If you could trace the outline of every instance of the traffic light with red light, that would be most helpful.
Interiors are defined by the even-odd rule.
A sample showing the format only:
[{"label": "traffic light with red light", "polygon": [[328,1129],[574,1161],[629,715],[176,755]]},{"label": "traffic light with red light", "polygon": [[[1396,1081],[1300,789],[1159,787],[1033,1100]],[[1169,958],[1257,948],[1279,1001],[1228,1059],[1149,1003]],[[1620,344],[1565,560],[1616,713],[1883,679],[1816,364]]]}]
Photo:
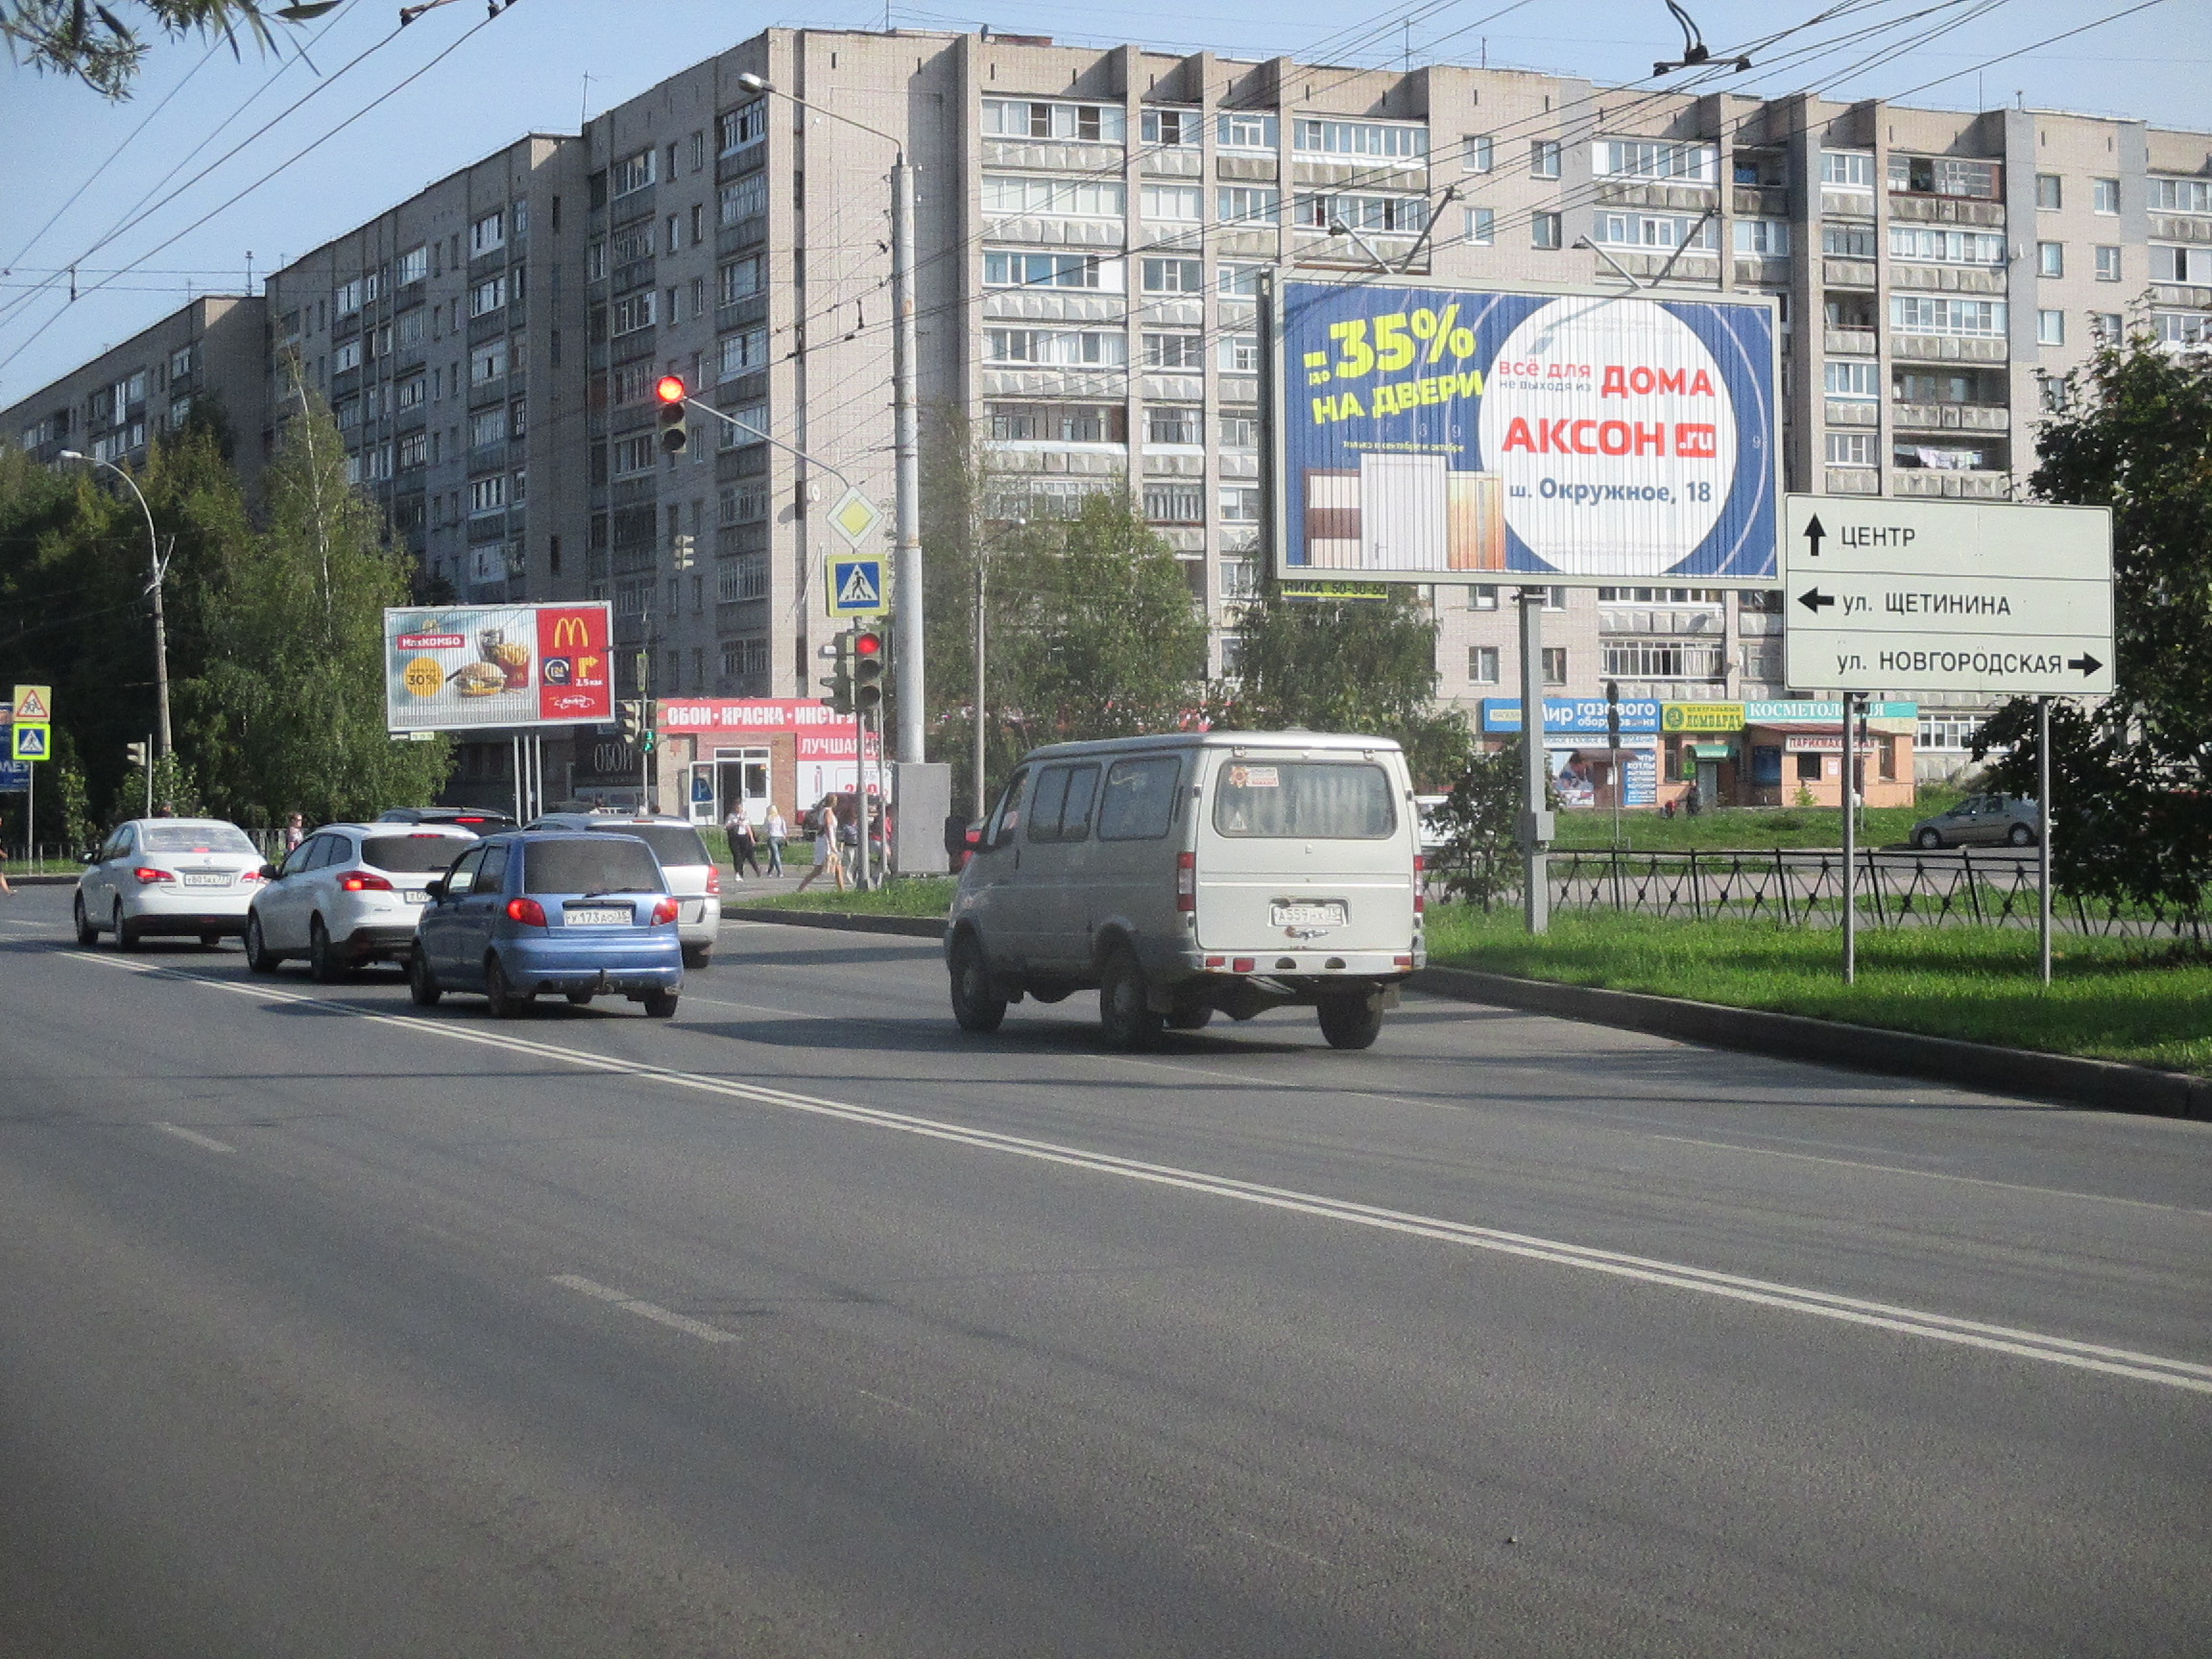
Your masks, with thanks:
[{"label": "traffic light with red light", "polygon": [[679,375],[664,375],[656,383],[656,394],[661,404],[660,413],[661,445],[663,451],[672,455],[682,452],[688,445],[686,399],[687,390],[685,382]]},{"label": "traffic light with red light", "polygon": [[885,635],[874,629],[861,629],[854,632],[852,641],[853,702],[855,711],[864,714],[879,710],[884,693],[883,680],[887,655]]}]

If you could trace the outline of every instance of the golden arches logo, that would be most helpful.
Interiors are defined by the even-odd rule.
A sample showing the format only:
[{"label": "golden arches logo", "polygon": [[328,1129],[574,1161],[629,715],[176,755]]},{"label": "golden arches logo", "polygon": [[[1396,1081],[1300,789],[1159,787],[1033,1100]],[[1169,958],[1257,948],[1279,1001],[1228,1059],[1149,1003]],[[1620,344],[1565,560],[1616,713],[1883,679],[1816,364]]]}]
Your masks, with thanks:
[{"label": "golden arches logo", "polygon": [[588,617],[578,614],[565,614],[555,619],[552,636],[553,650],[573,649],[589,649],[591,643],[589,623]]}]

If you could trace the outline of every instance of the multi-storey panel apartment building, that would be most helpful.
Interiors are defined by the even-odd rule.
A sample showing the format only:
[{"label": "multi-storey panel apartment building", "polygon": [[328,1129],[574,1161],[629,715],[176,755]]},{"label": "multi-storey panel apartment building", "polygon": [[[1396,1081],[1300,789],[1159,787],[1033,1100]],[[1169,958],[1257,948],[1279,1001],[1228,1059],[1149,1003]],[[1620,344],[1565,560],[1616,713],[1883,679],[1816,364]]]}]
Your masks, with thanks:
[{"label": "multi-storey panel apartment building", "polygon": [[[290,361],[340,410],[359,469],[435,577],[469,597],[601,595],[614,601],[626,690],[642,651],[652,695],[809,696],[827,635],[825,511],[851,483],[886,507],[893,496],[889,164],[901,148],[919,170],[917,300],[922,403],[984,444],[1000,490],[1040,512],[1093,488],[1126,488],[1175,549],[1222,642],[1265,557],[1263,277],[1285,270],[1776,296],[1784,321],[1784,459],[1789,488],[1841,493],[1999,497],[2022,493],[2048,382],[2081,364],[2100,336],[2137,322],[2178,349],[2212,335],[2212,135],[2027,108],[1960,113],[1861,103],[1631,92],[1558,76],[1447,65],[1390,71],[1056,44],[1024,36],[771,29],[591,119],[581,138],[529,137],[327,245],[271,278],[271,404],[281,413]],[[1545,679],[1561,689],[1696,702],[1817,693],[1780,684],[1780,595],[1660,585],[1555,590],[1545,619]],[[1467,705],[1518,684],[1510,589],[1438,587],[1438,692]],[[660,448],[651,385],[677,373],[731,419],[696,419],[683,453]],[[1924,735],[1955,745],[1973,710],[1929,707]]]}]

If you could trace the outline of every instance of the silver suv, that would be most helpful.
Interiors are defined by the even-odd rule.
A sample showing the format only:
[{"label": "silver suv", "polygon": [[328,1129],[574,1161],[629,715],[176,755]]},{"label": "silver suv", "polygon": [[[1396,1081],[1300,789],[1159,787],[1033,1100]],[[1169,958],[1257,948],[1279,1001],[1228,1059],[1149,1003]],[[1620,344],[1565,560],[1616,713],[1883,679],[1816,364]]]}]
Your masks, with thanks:
[{"label": "silver suv", "polygon": [[633,836],[646,842],[658,858],[667,878],[667,891],[679,900],[679,931],[685,968],[695,970],[708,968],[718,935],[721,917],[719,875],[710,853],[693,824],[676,816],[559,812],[543,815],[524,827],[528,830],[563,830]]},{"label": "silver suv", "polygon": [[2034,845],[2041,833],[2040,808],[2034,800],[1993,794],[1968,797],[1945,812],[1917,822],[1912,832],[1912,844],[1926,851],[1954,846],[2007,844],[2017,848]]}]

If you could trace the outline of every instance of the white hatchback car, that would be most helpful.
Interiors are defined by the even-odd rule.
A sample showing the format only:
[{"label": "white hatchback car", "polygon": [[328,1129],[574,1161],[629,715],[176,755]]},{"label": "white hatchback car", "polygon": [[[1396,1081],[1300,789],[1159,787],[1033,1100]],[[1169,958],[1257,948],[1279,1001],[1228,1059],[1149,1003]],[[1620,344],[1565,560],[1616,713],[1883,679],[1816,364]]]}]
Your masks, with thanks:
[{"label": "white hatchback car", "polygon": [[113,932],[119,949],[133,950],[141,939],[153,935],[197,936],[205,948],[245,931],[250,904],[262,884],[262,853],[243,830],[227,821],[150,817],[117,827],[88,858],[72,905],[78,943],[92,946],[102,931]]},{"label": "white hatchback car", "polygon": [[443,874],[478,838],[469,830],[433,824],[330,824],[316,830],[271,871],[252,903],[245,935],[249,965],[254,972],[274,973],[286,958],[304,956],[316,981],[332,983],[362,963],[377,960],[407,961],[413,950],[418,918],[427,899],[426,882]]},{"label": "white hatchback car", "polygon": [[525,826],[526,830],[578,831],[632,836],[645,841],[658,858],[666,878],[668,892],[679,900],[679,931],[685,968],[696,971],[709,967],[721,922],[719,872],[698,830],[685,819],[664,815],[555,812],[547,814]]}]

